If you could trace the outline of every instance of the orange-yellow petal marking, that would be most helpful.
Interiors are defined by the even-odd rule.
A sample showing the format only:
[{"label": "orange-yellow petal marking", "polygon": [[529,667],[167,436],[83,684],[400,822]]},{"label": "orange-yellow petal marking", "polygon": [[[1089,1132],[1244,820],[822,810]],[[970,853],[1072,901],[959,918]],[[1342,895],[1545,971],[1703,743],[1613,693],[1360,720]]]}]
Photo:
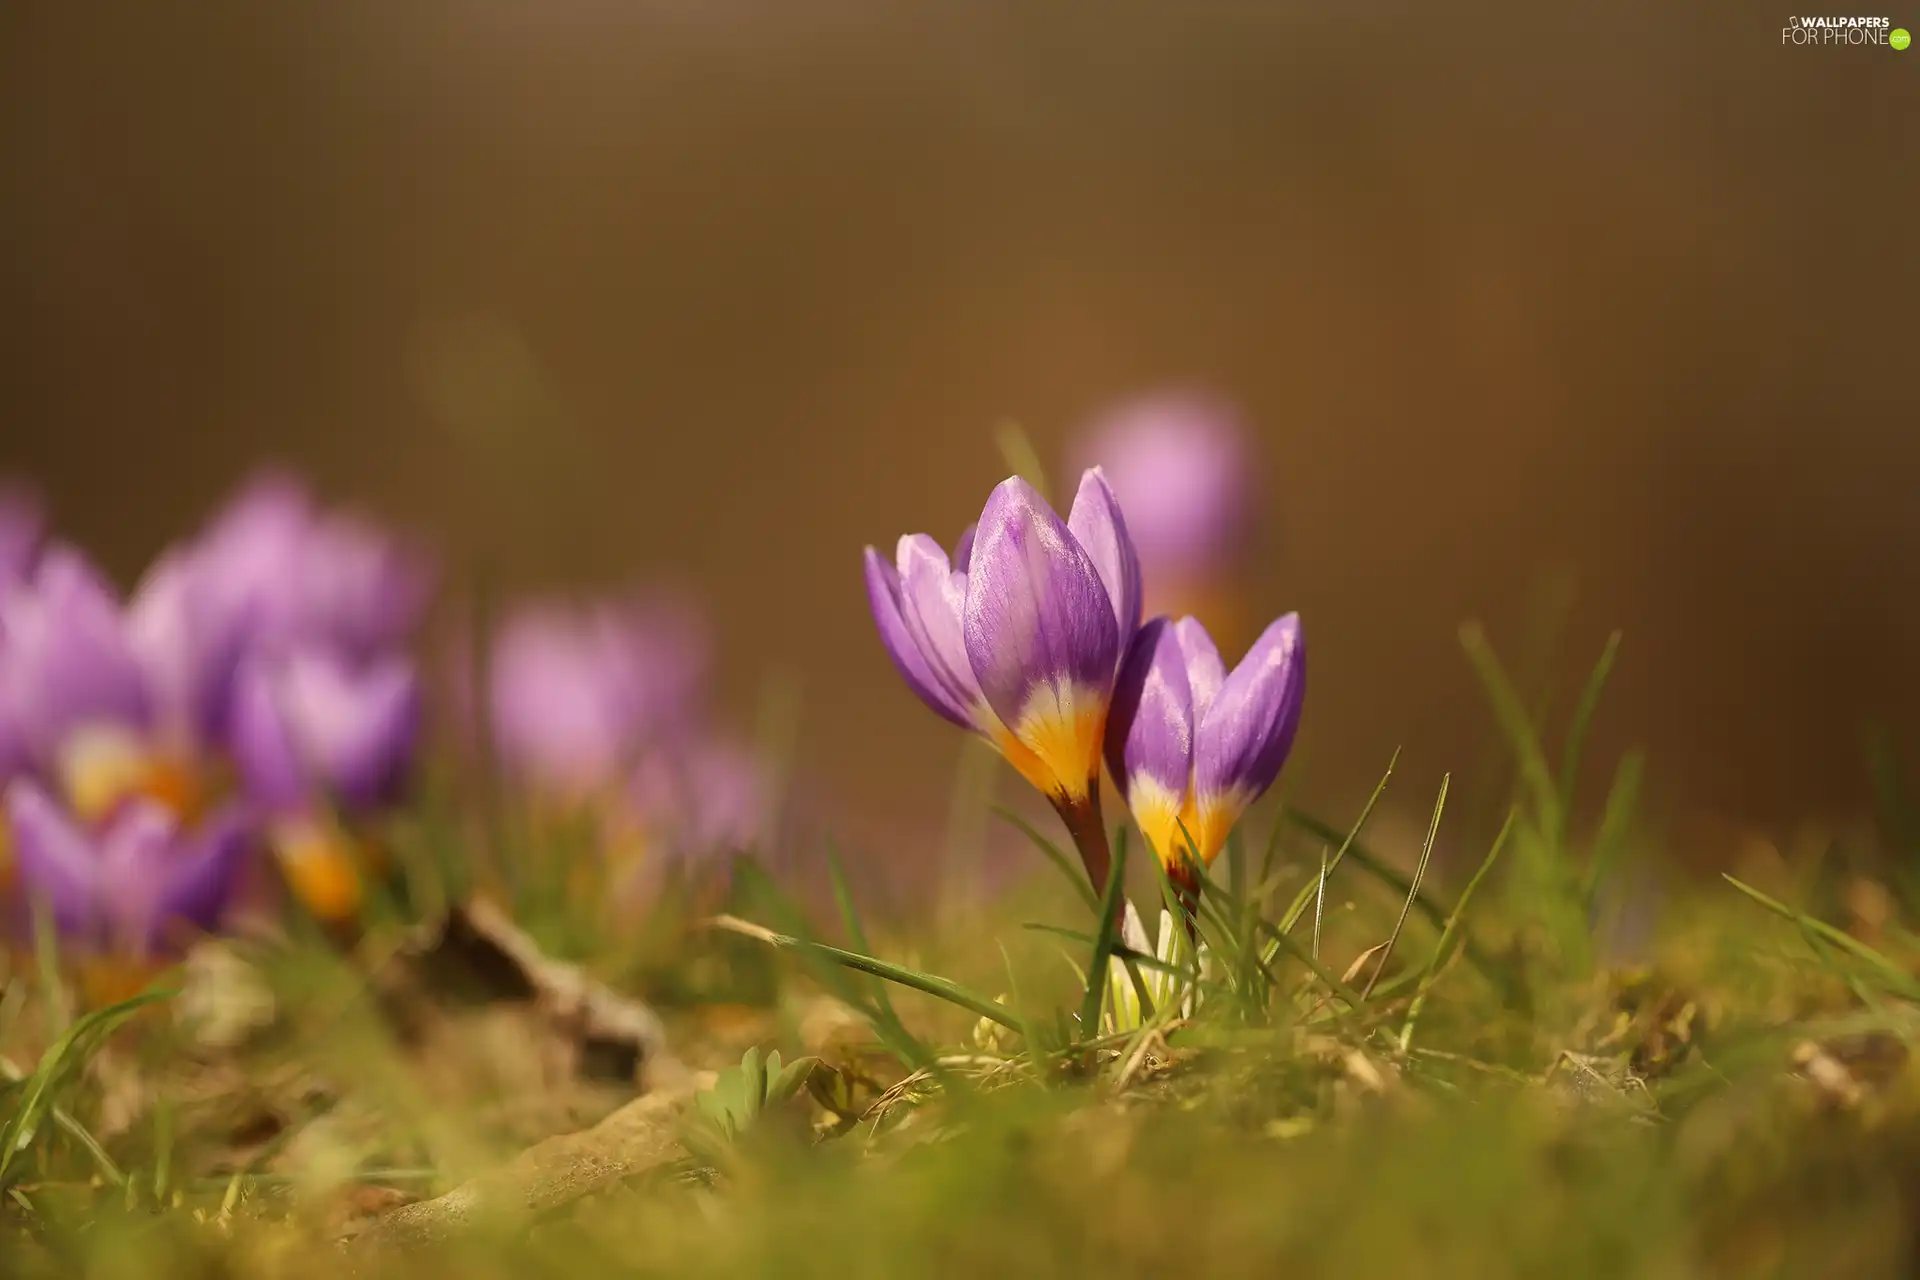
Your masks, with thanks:
[{"label": "orange-yellow petal marking", "polygon": [[1128,803],[1135,820],[1163,866],[1171,870],[1179,866],[1191,852],[1204,866],[1214,862],[1251,799],[1237,791],[1196,799],[1190,791],[1176,794],[1148,774],[1134,775],[1128,785]]},{"label": "orange-yellow petal marking", "polygon": [[1011,763],[1044,792],[1074,800],[1085,799],[1099,768],[1109,702],[1101,691],[1086,689],[1064,682],[1039,686],[1029,698],[1015,724],[1007,732],[1024,753],[1019,758],[1002,745]]},{"label": "orange-yellow petal marking", "polygon": [[346,834],[328,826],[305,823],[288,826],[276,833],[275,846],[284,877],[294,893],[315,917],[326,922],[342,922],[357,916],[365,899],[365,886],[361,851]]},{"label": "orange-yellow petal marking", "polygon": [[1210,865],[1220,852],[1233,829],[1253,798],[1236,789],[1226,792],[1195,798],[1190,796],[1182,814],[1182,819],[1195,844],[1197,852],[1203,864]]},{"label": "orange-yellow petal marking", "polygon": [[135,734],[118,726],[94,726],[73,732],[60,753],[58,769],[63,790],[76,815],[85,822],[99,821],[128,799],[139,797],[155,800],[184,822],[192,822],[202,815],[210,798],[202,774],[180,758],[159,752]]},{"label": "orange-yellow petal marking", "polygon": [[1128,783],[1129,808],[1147,841],[1162,865],[1169,868],[1176,866],[1185,852],[1186,843],[1180,828],[1184,796],[1174,792],[1149,775],[1138,775]]}]

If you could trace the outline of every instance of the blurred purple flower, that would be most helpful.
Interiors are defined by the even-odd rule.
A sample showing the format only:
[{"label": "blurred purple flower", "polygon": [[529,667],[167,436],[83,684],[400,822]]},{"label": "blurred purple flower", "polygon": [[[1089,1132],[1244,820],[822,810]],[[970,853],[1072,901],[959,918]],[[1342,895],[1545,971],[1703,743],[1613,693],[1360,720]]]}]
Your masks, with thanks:
[{"label": "blurred purple flower", "polygon": [[765,834],[769,785],[762,764],[754,754],[730,742],[708,739],[649,753],[635,770],[627,791],[632,813],[641,826],[682,856],[754,849]]},{"label": "blurred purple flower", "polygon": [[5,803],[19,878],[26,891],[44,900],[58,929],[85,950],[140,958],[166,952],[191,928],[210,929],[217,927],[238,882],[248,847],[248,826],[238,810],[228,810],[191,829],[162,804],[142,799],[123,805],[101,821],[90,823],[78,818],[35,781],[22,778],[7,787]]},{"label": "blurred purple flower", "polygon": [[241,775],[253,800],[275,816],[306,812],[321,804],[360,811],[393,800],[409,772],[420,727],[421,699],[413,661],[396,653],[360,663],[334,650],[311,646],[249,656],[237,679],[230,742]]},{"label": "blurred purple flower", "polygon": [[59,751],[75,728],[92,724],[120,724],[145,729],[151,714],[150,700],[142,666],[128,636],[121,604],[111,585],[85,557],[71,547],[50,548],[31,577],[0,599],[0,700],[29,759],[43,770],[57,767]]},{"label": "blurred purple flower", "polygon": [[29,490],[0,483],[0,593],[29,577],[43,542],[44,530],[44,512],[39,500]]},{"label": "blurred purple flower", "polygon": [[1140,630],[1123,664],[1107,732],[1107,763],[1142,831],[1165,867],[1181,869],[1188,849],[1182,825],[1201,864],[1212,862],[1245,809],[1274,782],[1290,750],[1302,710],[1305,682],[1304,646],[1298,615],[1290,613],[1271,624],[1230,674],[1205,629],[1195,619],[1154,618]]},{"label": "blurred purple flower", "polygon": [[226,645],[202,634],[202,618],[183,595],[170,600],[164,583],[123,606],[106,579],[77,550],[57,544],[43,554],[30,579],[0,599],[0,714],[18,766],[58,783],[67,800],[91,819],[130,795],[143,794],[170,804],[189,819],[199,809],[199,768],[206,754],[207,708],[198,698],[223,678],[232,656]]},{"label": "blurred purple flower", "polygon": [[432,591],[433,575],[422,554],[359,515],[320,508],[307,488],[286,474],[271,471],[252,479],[185,551],[203,584],[203,607],[243,633],[248,648],[314,642],[334,645],[360,657],[408,642],[420,622]]},{"label": "blurred purple flower", "polygon": [[490,727],[501,764],[511,774],[535,786],[570,795],[619,786],[649,748],[682,735],[696,720],[708,662],[707,636],[692,611],[666,600],[635,599],[587,604],[548,600],[525,605],[508,618],[494,640],[487,677]]},{"label": "blurred purple flower", "polygon": [[976,526],[963,535],[952,558],[927,534],[903,536],[891,566],[870,546],[864,560],[869,600],[884,647],[910,688],[936,713],[989,739],[1018,771],[1057,805],[1095,805],[1102,736],[1117,663],[1140,618],[1141,576],[1125,519],[1098,468],[1084,474],[1068,520],[1063,522],[1041,496],[1017,476],[996,486]]},{"label": "blurred purple flower", "polygon": [[1087,457],[1102,467],[1124,511],[1148,581],[1180,581],[1218,576],[1241,549],[1252,500],[1252,458],[1247,433],[1236,412],[1225,402],[1198,392],[1166,392],[1122,403],[1093,424],[1082,443]]}]

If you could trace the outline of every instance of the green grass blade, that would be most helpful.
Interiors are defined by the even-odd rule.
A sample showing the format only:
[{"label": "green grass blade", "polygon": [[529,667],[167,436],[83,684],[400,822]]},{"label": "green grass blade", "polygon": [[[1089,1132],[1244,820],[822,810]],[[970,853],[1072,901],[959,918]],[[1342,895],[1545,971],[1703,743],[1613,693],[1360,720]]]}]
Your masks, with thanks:
[{"label": "green grass blade", "polygon": [[1366,1003],[1365,998],[1346,983],[1309,952],[1305,946],[1272,923],[1262,920],[1258,926],[1279,947],[1307,966],[1324,984],[1352,1009],[1359,1009]]},{"label": "green grass blade", "polygon": [[1011,955],[1004,944],[996,938],[996,943],[1001,955],[1008,982],[1008,993],[1012,998],[1014,1010],[1021,1024],[1019,1032],[1024,1041],[1030,1064],[1037,1070],[1044,1071],[1052,1056],[1054,1048],[1041,1033],[1041,1025],[1027,1014],[1027,1007]]},{"label": "green grass blade", "polygon": [[1050,841],[1020,815],[1002,806],[994,806],[992,812],[1024,834],[1035,846],[1065,877],[1091,912],[1099,911],[1099,902],[1096,892],[1076,860],[1068,857],[1057,845]]},{"label": "green grass blade", "polygon": [[[1396,766],[1401,749],[1396,748],[1388,764],[1356,821],[1344,835],[1333,831],[1290,806],[1282,806],[1281,819],[1307,830],[1325,840],[1338,842],[1339,851],[1325,866],[1329,875],[1355,846],[1358,838],[1387,787]],[[1315,885],[1311,883],[1301,890],[1280,923],[1281,932],[1290,932],[1315,895]]]},{"label": "green grass blade", "polygon": [[1571,812],[1582,754],[1598,705],[1616,658],[1623,636],[1622,631],[1616,630],[1611,633],[1602,653],[1582,689],[1564,747],[1559,780],[1559,804],[1562,814]]},{"label": "green grass blade", "polygon": [[1395,926],[1375,966],[1373,974],[1362,992],[1363,997],[1370,996],[1395,948],[1414,904],[1418,899],[1421,885],[1429,864],[1450,785],[1451,774],[1444,774],[1419,859]]},{"label": "green grass blade", "polygon": [[1326,844],[1321,844],[1322,857],[1319,872],[1314,885],[1313,905],[1314,909],[1313,926],[1311,938],[1311,952],[1316,957],[1320,956],[1324,913],[1325,894],[1330,867]]},{"label": "green grass blade", "polygon": [[0,1129],[0,1187],[9,1184],[8,1176],[27,1141],[54,1108],[60,1091],[79,1072],[103,1040],[139,1010],[176,994],[172,991],[149,992],[91,1012],[74,1021],[47,1050],[22,1087],[16,1109]]},{"label": "green grass blade", "polygon": [[[1194,969],[1161,960],[1155,955],[1147,954],[1127,945],[1122,938],[1116,937],[1111,953],[1114,959],[1136,962],[1141,968],[1180,977],[1194,977]],[[1026,922],[1021,927],[1031,931],[1059,937],[1090,948],[1098,943],[1097,935],[1041,922]],[[1080,973],[1077,964],[1074,972]]]},{"label": "green grass blade", "polygon": [[1886,978],[1889,988],[1910,999],[1920,998],[1920,984],[1896,962],[1870,946],[1840,929],[1794,909],[1729,874],[1723,873],[1723,878],[1736,889],[1760,905],[1876,969]]},{"label": "green grass blade", "polygon": [[1462,892],[1447,920],[1441,935],[1423,972],[1399,1035],[1399,1052],[1404,1056],[1408,1051],[1414,1028],[1424,1008],[1428,994],[1452,952],[1469,906],[1479,888],[1498,860],[1514,825],[1515,813],[1510,810],[1488,852]]},{"label": "green grass blade", "polygon": [[934,997],[988,1019],[1017,1032],[1022,1030],[1018,1015],[996,1001],[982,997],[947,979],[898,966],[882,960],[788,934],[779,933],[737,918],[723,915],[711,918],[710,925],[758,939],[775,948],[795,950],[815,955],[840,967],[877,977]]},{"label": "green grass blade", "polygon": [[[1404,898],[1414,891],[1413,881],[1356,840],[1347,846],[1344,857],[1337,857],[1328,863],[1329,874],[1348,858],[1400,897]],[[1341,838],[1341,833],[1310,815],[1289,809],[1286,818],[1302,829],[1330,842]],[[1442,927],[1450,909],[1432,896],[1430,891],[1423,887],[1415,897],[1414,906],[1437,927]],[[1314,886],[1310,883],[1297,898],[1297,910],[1291,910],[1282,923],[1289,924],[1311,903]]]},{"label": "green grass blade", "polygon": [[1523,786],[1532,795],[1541,829],[1557,847],[1564,834],[1558,789],[1531,718],[1519,694],[1507,676],[1478,622],[1471,622],[1460,627],[1460,641],[1492,705],[1495,715],[1515,754]]},{"label": "green grass blade", "polygon": [[997,426],[995,440],[1005,465],[1015,474],[1024,479],[1043,496],[1049,494],[1048,479],[1039,453],[1025,430],[1017,422],[1007,421]]},{"label": "green grass blade", "polygon": [[[874,951],[862,926],[842,864],[830,841],[826,850],[832,888],[852,950],[869,955]],[[897,1016],[884,989],[877,984],[869,984],[868,994],[877,1012],[890,1023],[899,1024]]]},{"label": "green grass blade", "polygon": [[1113,849],[1107,881],[1099,908],[1098,929],[1087,972],[1085,989],[1082,1000],[1080,1025],[1084,1036],[1099,1035],[1099,1019],[1109,979],[1109,962],[1120,930],[1122,896],[1127,850],[1124,828],[1121,837]]},{"label": "green grass blade", "polygon": [[[884,1046],[903,1062],[918,1069],[936,1069],[938,1055],[905,1028],[898,1018],[883,1013],[857,982],[846,977],[840,970],[855,967],[842,964],[830,952],[838,951],[808,937],[801,913],[758,867],[748,862],[741,867],[742,886],[787,929],[787,933],[768,936],[790,937],[816,977],[831,994],[862,1014],[871,1023]],[[852,956],[858,952],[840,952]]]},{"label": "green grass blade", "polygon": [[45,1009],[52,1031],[64,1031],[71,1026],[74,1015],[67,991],[60,978],[58,931],[53,918],[51,907],[42,893],[34,892],[30,901],[35,960],[38,967]]},{"label": "green grass blade", "polygon": [[1593,910],[1599,891],[1623,855],[1638,809],[1645,763],[1644,753],[1629,750],[1620,760],[1603,809],[1583,887],[1584,897],[1589,914]]}]

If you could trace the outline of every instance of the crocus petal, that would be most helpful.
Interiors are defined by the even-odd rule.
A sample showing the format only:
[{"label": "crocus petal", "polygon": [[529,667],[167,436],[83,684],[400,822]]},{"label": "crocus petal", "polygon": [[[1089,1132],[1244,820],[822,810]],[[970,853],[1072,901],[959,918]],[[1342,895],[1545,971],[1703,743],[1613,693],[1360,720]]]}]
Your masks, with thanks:
[{"label": "crocus petal", "polygon": [[15,718],[0,692],[0,785],[28,768],[29,760],[26,744],[22,741]]},{"label": "crocus petal", "polygon": [[1067,521],[1068,528],[1092,560],[1109,595],[1114,611],[1122,652],[1140,625],[1142,614],[1142,569],[1118,502],[1100,467],[1094,467],[1084,473]]},{"label": "crocus petal", "polygon": [[297,632],[301,610],[304,548],[316,519],[315,503],[304,485],[289,474],[270,470],[251,478],[214,518],[190,549],[205,594],[197,607],[218,617],[222,626],[242,632],[250,641],[275,643]]},{"label": "crocus petal", "polygon": [[1194,716],[1185,658],[1171,622],[1164,617],[1151,620],[1138,632],[1119,673],[1107,728],[1106,761],[1144,835],[1164,864],[1175,865],[1184,846],[1178,827],[1190,780],[1194,745]]},{"label": "crocus petal", "polygon": [[397,654],[358,668],[336,652],[306,648],[278,658],[263,656],[247,664],[234,699],[233,748],[250,790],[261,804],[281,813],[324,797],[349,806],[372,805],[390,797],[410,763],[420,716],[419,684],[411,662]]},{"label": "crocus petal", "polygon": [[970,570],[972,552],[978,527],[976,523],[967,526],[956,541],[951,560],[951,564],[955,571],[964,574]]},{"label": "crocus petal", "polygon": [[16,872],[25,891],[44,900],[58,929],[72,934],[85,931],[93,920],[95,895],[100,881],[95,849],[86,831],[35,781],[18,778],[8,787],[5,799]]},{"label": "crocus petal", "polygon": [[971,723],[980,723],[978,712],[982,700],[966,649],[963,622],[968,575],[952,571],[946,552],[927,534],[902,536],[897,546],[896,561],[901,587],[902,616],[931,672],[954,703],[965,710]]},{"label": "crocus petal", "polygon": [[146,678],[156,729],[179,746],[204,741],[217,735],[223,728],[234,672],[244,637],[238,613],[218,608],[206,576],[207,562],[187,549],[176,549],[161,557],[138,585],[126,609],[127,640]]},{"label": "crocus petal", "polygon": [[875,548],[867,547],[864,554],[866,583],[870,606],[883,646],[896,669],[912,691],[931,709],[950,722],[968,730],[974,727],[965,708],[956,701],[933,671],[907,623],[903,609],[901,579],[895,567],[886,563]]},{"label": "crocus petal", "polygon": [[255,829],[247,811],[231,806],[205,819],[183,838],[178,839],[159,894],[158,925],[164,930],[170,922],[187,923],[205,931],[217,928],[235,894],[245,863],[254,850]]},{"label": "crocus petal", "polygon": [[753,846],[763,834],[766,780],[759,761],[751,754],[728,742],[709,740],[651,753],[636,769],[627,796],[643,830],[664,836],[679,853],[702,854]]},{"label": "crocus petal", "polygon": [[91,722],[146,724],[149,707],[143,673],[125,635],[120,606],[109,584],[81,554],[69,547],[49,549],[31,581],[0,597],[0,632],[6,639],[0,650],[0,698],[11,712],[21,740],[42,767],[52,767],[62,738],[77,726]]},{"label": "crocus petal", "polygon": [[684,733],[698,718],[710,651],[706,628],[696,609],[682,600],[651,596],[588,604],[558,599],[538,601],[517,607],[494,642],[488,679],[490,726],[503,763],[513,772],[541,786],[571,793],[618,785],[646,746]]},{"label": "crocus petal", "polygon": [[1298,614],[1288,614],[1270,625],[1231,674],[1211,706],[1199,720],[1196,734],[1193,792],[1196,813],[1193,834],[1205,858],[1212,859],[1242,811],[1274,782],[1292,745],[1303,703],[1305,674],[1304,647]]},{"label": "crocus petal", "polygon": [[197,541],[194,549],[211,584],[204,610],[241,625],[252,642],[274,646],[317,640],[342,645],[361,656],[405,641],[419,621],[432,587],[431,569],[419,553],[360,516],[323,511],[299,480],[274,471],[251,480]]},{"label": "crocus petal", "polygon": [[1067,799],[1084,798],[1097,775],[1106,714],[1119,652],[1119,637],[1113,607],[1094,563],[1057,515],[1027,483],[1015,476],[999,484],[983,509],[973,550],[964,615],[964,638],[970,664],[986,701],[1017,741],[1028,748],[1052,774],[1052,792]]},{"label": "crocus petal", "polygon": [[1194,617],[1183,617],[1174,624],[1175,634],[1183,653],[1191,689],[1196,724],[1202,719],[1220,691],[1227,677],[1226,667],[1214,642],[1204,626]]},{"label": "crocus petal", "polygon": [[301,571],[302,605],[298,613],[304,633],[332,640],[362,654],[405,643],[420,622],[433,588],[433,571],[422,554],[361,517],[339,513],[317,522],[303,548]]}]

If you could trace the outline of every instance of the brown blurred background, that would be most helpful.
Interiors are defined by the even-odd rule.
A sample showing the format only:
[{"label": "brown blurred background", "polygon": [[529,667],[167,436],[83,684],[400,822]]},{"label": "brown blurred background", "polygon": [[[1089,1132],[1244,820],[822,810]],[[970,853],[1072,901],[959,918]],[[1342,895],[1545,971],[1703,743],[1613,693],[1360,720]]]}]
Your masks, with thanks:
[{"label": "brown blurred background", "polygon": [[957,735],[913,703],[884,660],[864,610],[858,551],[917,528],[951,538],[1003,472],[992,429],[1015,418],[1057,459],[1072,428],[1116,397],[1169,382],[1208,384],[1238,399],[1265,436],[1264,607],[1302,609],[1314,649],[1303,782],[1331,807],[1360,795],[1396,743],[1414,791],[1477,761],[1489,720],[1457,648],[1455,624],[1476,615],[1512,650],[1541,571],[1570,566],[1581,589],[1563,644],[1572,680],[1616,624],[1627,632],[1599,751],[1644,741],[1663,802],[1760,823],[1850,809],[1865,797],[1857,731],[1869,715],[1920,729],[1920,450],[1909,361],[1920,325],[1919,51],[1780,48],[1781,15],[1747,6],[1329,5],[1282,0],[1069,6],[1026,0],[474,0],[373,4],[233,4],[7,5],[0,13],[0,267],[8,323],[0,356],[0,468],[36,478],[71,532],[127,575],[261,458],[285,460],[521,585],[671,573],[707,592],[723,632],[730,696],[744,710],[769,669],[802,682],[806,763],[868,839],[944,816]]}]

